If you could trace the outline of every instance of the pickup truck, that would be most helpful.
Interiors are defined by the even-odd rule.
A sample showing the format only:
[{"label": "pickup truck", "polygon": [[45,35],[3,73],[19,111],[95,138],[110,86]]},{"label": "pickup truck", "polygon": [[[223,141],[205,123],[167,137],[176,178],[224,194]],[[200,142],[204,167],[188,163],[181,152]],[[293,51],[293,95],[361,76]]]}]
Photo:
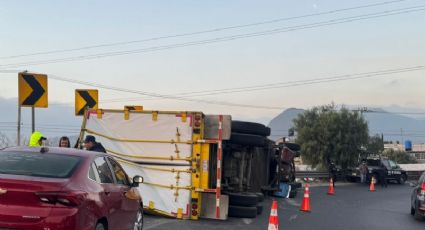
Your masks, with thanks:
[{"label": "pickup truck", "polygon": [[[387,181],[395,181],[400,184],[404,184],[407,179],[407,175],[406,171],[402,170],[395,162],[386,158],[380,157],[373,158],[368,158],[365,160],[368,168],[367,179],[368,183],[371,179],[373,175],[379,184],[379,174],[380,170],[387,170]],[[359,166],[358,168],[348,170],[346,175],[346,179],[350,181],[355,182],[360,181],[360,175]]]}]

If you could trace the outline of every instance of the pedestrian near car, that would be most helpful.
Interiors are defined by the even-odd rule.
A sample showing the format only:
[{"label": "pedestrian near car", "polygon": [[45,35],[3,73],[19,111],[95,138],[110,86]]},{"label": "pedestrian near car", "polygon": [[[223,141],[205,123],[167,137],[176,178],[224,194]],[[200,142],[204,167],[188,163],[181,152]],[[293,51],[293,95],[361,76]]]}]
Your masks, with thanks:
[{"label": "pedestrian near car", "polygon": [[89,151],[101,152],[106,153],[106,149],[103,147],[101,143],[97,142],[95,137],[91,135],[87,135],[84,141],[84,147]]},{"label": "pedestrian near car", "polygon": [[335,165],[332,161],[332,163],[330,163],[329,168],[329,176],[330,180],[332,177],[333,187],[335,187],[335,183],[337,178],[337,170]]},{"label": "pedestrian near car", "polygon": [[47,140],[41,132],[37,131],[36,131],[34,132],[33,132],[30,138],[29,145],[29,147],[40,147],[45,145],[45,141]]},{"label": "pedestrian near car", "polygon": [[68,148],[70,148],[70,141],[68,137],[66,136],[64,136],[60,138],[59,143],[59,147]]},{"label": "pedestrian near car", "polygon": [[368,172],[368,168],[365,161],[363,161],[359,168],[361,180],[361,183],[366,183],[367,174]]},{"label": "pedestrian near car", "polygon": [[388,172],[385,166],[383,167],[381,167],[383,168],[379,170],[379,181],[381,185],[381,187],[386,188],[388,184],[387,181],[387,174]]}]

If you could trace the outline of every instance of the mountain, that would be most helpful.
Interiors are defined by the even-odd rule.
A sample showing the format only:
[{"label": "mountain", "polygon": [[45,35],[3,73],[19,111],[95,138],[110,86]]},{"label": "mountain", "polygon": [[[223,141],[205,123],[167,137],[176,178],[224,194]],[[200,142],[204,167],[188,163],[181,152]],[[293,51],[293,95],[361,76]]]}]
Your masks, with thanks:
[{"label": "mountain", "polygon": [[[387,111],[379,108],[369,109],[374,112],[368,112],[364,113],[365,118],[368,122],[370,135],[379,135],[384,134],[384,141],[398,141],[402,142],[405,140],[410,140],[414,143],[425,143],[425,120],[422,118],[417,118],[405,116]],[[276,117],[272,119],[269,125],[272,131],[270,138],[274,140],[278,139],[284,136],[288,136],[288,131],[293,125],[293,120],[301,113],[305,111],[302,109],[291,108],[284,111]],[[400,109],[399,111],[404,111]]]},{"label": "mountain", "polygon": [[[43,133],[48,139],[52,140],[55,144],[59,140],[54,139],[55,137],[66,136],[75,136],[79,134],[83,118],[74,116],[74,107],[65,104],[49,103],[49,109],[37,108],[35,110],[35,128]],[[16,137],[18,110],[18,102],[17,98],[6,99],[4,98],[0,98],[0,110],[1,114],[0,121],[0,134],[5,134],[10,141],[15,143]],[[24,141],[28,139],[31,133],[31,108],[22,108],[21,131],[22,140]]]},{"label": "mountain", "polygon": [[271,128],[271,134],[270,138],[274,140],[278,139],[284,136],[288,136],[288,133],[289,129],[293,127],[293,122],[292,122],[298,115],[299,114],[304,112],[305,110],[301,109],[291,108],[285,110],[280,114],[271,120],[268,126]]}]

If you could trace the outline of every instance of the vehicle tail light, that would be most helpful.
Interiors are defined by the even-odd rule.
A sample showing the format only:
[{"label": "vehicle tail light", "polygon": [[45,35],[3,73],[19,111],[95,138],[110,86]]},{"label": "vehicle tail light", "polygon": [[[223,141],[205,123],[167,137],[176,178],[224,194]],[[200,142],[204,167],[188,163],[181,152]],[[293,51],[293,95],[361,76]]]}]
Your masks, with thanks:
[{"label": "vehicle tail light", "polygon": [[87,195],[87,193],[79,191],[72,191],[70,192],[36,192],[35,194],[39,197],[40,201],[44,203],[53,204],[53,205],[58,203],[67,206],[79,206],[85,199]]},{"label": "vehicle tail light", "polygon": [[192,209],[198,210],[196,209],[198,209],[198,205],[196,204],[192,204]]},{"label": "vehicle tail light", "polygon": [[196,199],[192,199],[191,208],[191,214],[192,218],[196,218],[195,219],[197,218],[199,213],[199,209],[198,200]]}]

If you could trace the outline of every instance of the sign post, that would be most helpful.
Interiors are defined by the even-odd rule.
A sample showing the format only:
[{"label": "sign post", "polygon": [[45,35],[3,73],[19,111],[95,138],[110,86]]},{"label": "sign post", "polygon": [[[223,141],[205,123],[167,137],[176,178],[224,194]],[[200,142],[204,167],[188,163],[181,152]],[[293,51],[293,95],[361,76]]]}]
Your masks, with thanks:
[{"label": "sign post", "polygon": [[18,145],[20,145],[21,127],[21,107],[31,107],[32,111],[32,132],[36,131],[35,130],[35,108],[48,108],[48,84],[47,75],[43,74],[37,74],[25,72],[18,73],[19,102],[18,105],[18,124],[17,128],[18,134]]}]

